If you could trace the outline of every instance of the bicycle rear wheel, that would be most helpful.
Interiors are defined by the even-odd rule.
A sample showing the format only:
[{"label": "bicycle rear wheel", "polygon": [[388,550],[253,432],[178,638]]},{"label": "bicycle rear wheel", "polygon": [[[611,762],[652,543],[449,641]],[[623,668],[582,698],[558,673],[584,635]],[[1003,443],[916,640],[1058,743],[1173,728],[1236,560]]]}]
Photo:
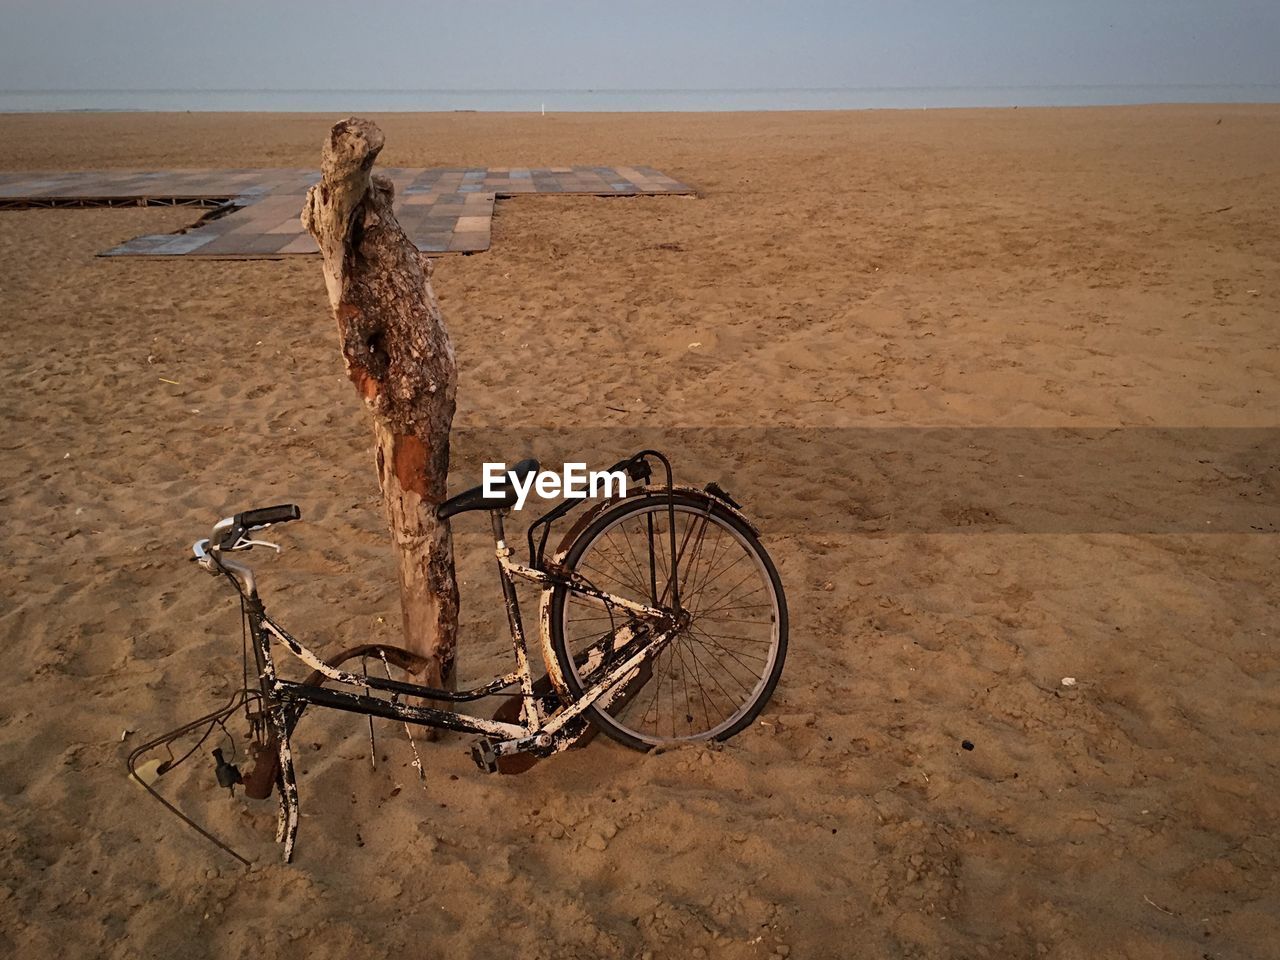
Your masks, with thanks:
[{"label": "bicycle rear wheel", "polygon": [[[591,706],[585,714],[611,737],[632,748],[644,750],[681,741],[727,739],[748,726],[764,708],[781,675],[787,647],[788,621],[784,592],[776,568],[752,529],[732,510],[712,496],[693,490],[674,493],[676,569],[681,608],[689,614],[688,622],[633,683],[628,695],[606,710]],[[601,512],[575,540],[564,557],[563,565],[607,593],[668,609],[672,606],[670,518],[665,490],[625,499]],[[559,586],[551,596],[551,643],[566,682],[575,698],[583,694],[587,669],[577,665],[584,651],[627,622],[626,614],[605,609]]]}]

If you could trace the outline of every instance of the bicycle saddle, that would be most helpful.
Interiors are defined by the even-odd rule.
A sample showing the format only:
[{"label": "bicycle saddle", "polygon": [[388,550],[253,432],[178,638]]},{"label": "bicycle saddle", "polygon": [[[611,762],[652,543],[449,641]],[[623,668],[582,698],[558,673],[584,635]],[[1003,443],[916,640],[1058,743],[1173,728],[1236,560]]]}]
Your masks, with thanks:
[{"label": "bicycle saddle", "polygon": [[539,463],[536,459],[531,458],[520,461],[508,469],[508,474],[496,487],[500,495],[486,498],[483,485],[479,485],[464,491],[450,498],[439,505],[436,510],[437,517],[443,520],[463,512],[479,510],[496,510],[513,506],[517,501],[518,495],[511,481],[511,473],[520,481],[539,470]]}]

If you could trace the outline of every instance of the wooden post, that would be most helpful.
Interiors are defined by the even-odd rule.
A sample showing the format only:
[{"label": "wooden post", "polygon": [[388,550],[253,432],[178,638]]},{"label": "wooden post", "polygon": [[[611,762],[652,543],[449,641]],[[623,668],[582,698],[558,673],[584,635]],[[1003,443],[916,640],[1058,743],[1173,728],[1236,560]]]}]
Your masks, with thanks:
[{"label": "wooden post", "polygon": [[428,661],[419,682],[454,690],[458,604],[449,523],[436,519],[435,508],[445,497],[449,458],[449,435],[455,404],[457,363],[421,254],[402,230],[392,210],[394,188],[388,179],[370,174],[385,138],[371,121],[351,117],[334,125],[322,153],[322,180],[308,191],[302,222],[319,244],[330,303],[336,320],[347,373],[371,414],[377,470],[388,524],[397,554],[405,646]]}]

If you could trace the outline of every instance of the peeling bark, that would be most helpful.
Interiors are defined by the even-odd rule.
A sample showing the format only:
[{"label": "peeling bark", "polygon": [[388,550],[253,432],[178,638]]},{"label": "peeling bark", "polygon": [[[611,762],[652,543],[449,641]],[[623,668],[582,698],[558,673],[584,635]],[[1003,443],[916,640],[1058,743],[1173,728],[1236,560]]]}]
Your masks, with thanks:
[{"label": "peeling bark", "polygon": [[422,257],[401,229],[392,211],[393,185],[370,171],[384,142],[380,129],[370,121],[351,117],[334,125],[322,153],[322,180],[308,192],[301,220],[321,248],[325,280],[348,376],[370,412],[375,442],[375,457],[386,515],[397,554],[405,646],[428,662],[419,680],[433,686],[454,689],[458,604],[449,524],[436,518],[435,508],[446,496],[450,429],[455,407],[457,363]]}]

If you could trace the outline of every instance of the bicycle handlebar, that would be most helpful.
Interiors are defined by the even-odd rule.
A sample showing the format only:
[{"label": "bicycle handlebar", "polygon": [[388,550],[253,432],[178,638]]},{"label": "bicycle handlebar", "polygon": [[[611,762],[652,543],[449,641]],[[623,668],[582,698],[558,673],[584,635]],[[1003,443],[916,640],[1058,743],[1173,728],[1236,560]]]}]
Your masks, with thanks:
[{"label": "bicycle handlebar", "polygon": [[252,531],[299,519],[301,515],[300,508],[294,504],[281,504],[275,506],[252,509],[222,519],[215,524],[208,538],[196,542],[193,547],[196,558],[207,566],[210,551],[220,551],[226,549],[247,549],[251,546],[246,543],[239,547]]},{"label": "bicycle handlebar", "polygon": [[281,504],[275,506],[260,508],[244,512],[238,515],[241,524],[247,530],[300,519],[301,515],[300,508],[294,504]]},{"label": "bicycle handlebar", "polygon": [[252,571],[248,567],[219,556],[221,551],[251,549],[255,542],[262,546],[265,542],[250,540],[250,532],[301,518],[300,508],[292,503],[273,506],[245,511],[223,519],[215,524],[208,539],[197,541],[193,546],[194,557],[201,567],[209,573],[227,572],[237,577],[246,591],[251,594],[255,593]]},{"label": "bicycle handlebar", "polygon": [[218,522],[214,527],[210,537],[210,543],[214,549],[234,548],[236,544],[252,531],[273,525],[299,519],[301,515],[300,508],[293,504],[282,504],[274,506],[254,509],[235,514]]}]

